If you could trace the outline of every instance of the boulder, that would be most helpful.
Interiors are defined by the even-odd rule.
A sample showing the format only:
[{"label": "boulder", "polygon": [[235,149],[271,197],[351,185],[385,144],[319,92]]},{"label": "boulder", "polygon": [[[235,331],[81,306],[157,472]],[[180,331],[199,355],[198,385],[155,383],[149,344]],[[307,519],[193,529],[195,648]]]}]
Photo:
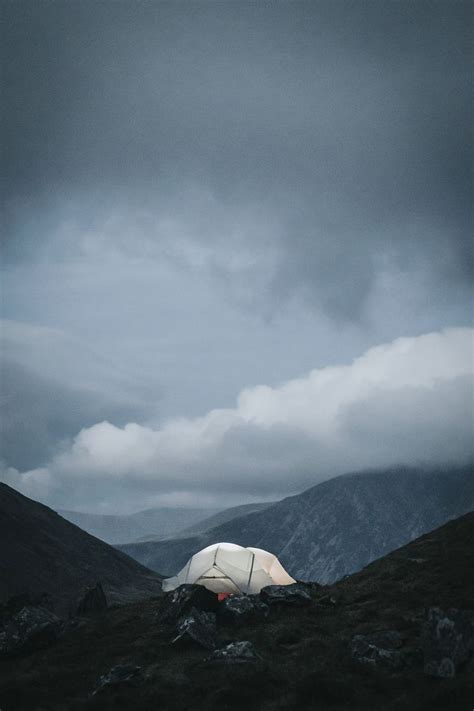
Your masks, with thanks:
[{"label": "boulder", "polygon": [[380,667],[391,670],[396,670],[404,667],[404,659],[402,653],[398,650],[402,645],[402,639],[399,632],[392,630],[384,630],[365,635],[355,635],[352,640],[351,649],[352,657],[358,662],[376,667]]},{"label": "boulder", "polygon": [[218,619],[233,624],[241,624],[247,622],[252,622],[262,620],[268,615],[269,609],[268,605],[262,601],[258,595],[231,595],[220,602],[218,609]]},{"label": "boulder", "polygon": [[321,584],[315,581],[305,581],[297,580],[296,583],[309,591],[318,592],[322,592],[320,591],[324,590],[324,586]]},{"label": "boulder", "polygon": [[316,599],[316,603],[317,605],[333,607],[338,605],[338,600],[335,596],[327,594]]},{"label": "boulder", "polygon": [[312,601],[311,595],[305,587],[299,583],[288,585],[273,585],[263,588],[260,593],[260,597],[263,602],[270,606],[277,605],[283,605],[302,606],[309,605]]},{"label": "boulder", "polygon": [[26,606],[19,611],[9,617],[4,617],[0,626],[0,656],[32,651],[50,644],[58,638],[63,628],[63,623],[56,615],[46,608]]},{"label": "boulder", "polygon": [[81,616],[100,613],[106,610],[108,606],[107,600],[101,584],[96,582],[96,585],[92,587],[88,587],[78,605],[77,614]]},{"label": "boulder", "polygon": [[474,612],[451,608],[445,611],[440,608],[432,607],[427,612],[427,618],[423,626],[422,635],[422,644],[424,660],[424,672],[428,675],[441,678],[451,678],[455,676],[460,667],[468,661],[474,651]]},{"label": "boulder", "polygon": [[24,592],[13,596],[4,602],[0,604],[0,626],[6,621],[10,619],[16,614],[26,607],[31,608],[44,608],[50,610],[54,610],[54,605],[53,601],[47,593],[41,593],[34,595],[28,592]]},{"label": "boulder", "polygon": [[217,595],[204,587],[199,585],[184,584],[166,594],[163,600],[159,617],[159,622],[174,622],[190,612],[193,608],[197,610],[208,612],[216,612],[218,604]]},{"label": "boulder", "polygon": [[105,674],[100,677],[92,694],[95,695],[107,688],[114,687],[120,685],[136,685],[140,680],[142,675],[141,672],[141,667],[129,664],[121,664],[113,667]]},{"label": "boulder", "polygon": [[260,658],[253,645],[250,641],[238,641],[227,644],[225,647],[215,650],[210,659],[210,661],[214,661],[233,664],[246,663],[254,661]]},{"label": "boulder", "polygon": [[179,621],[176,629],[177,634],[172,641],[173,644],[179,641],[190,641],[208,649],[215,649],[217,645],[216,615],[212,612],[201,611],[193,608],[190,613]]}]

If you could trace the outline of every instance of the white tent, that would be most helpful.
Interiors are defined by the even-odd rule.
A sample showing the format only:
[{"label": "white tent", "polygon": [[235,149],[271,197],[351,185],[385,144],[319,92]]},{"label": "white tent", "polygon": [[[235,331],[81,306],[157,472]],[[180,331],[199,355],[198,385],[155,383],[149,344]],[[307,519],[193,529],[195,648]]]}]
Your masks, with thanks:
[{"label": "white tent", "polygon": [[275,555],[258,548],[245,548],[241,546],[229,543],[217,543],[203,549],[191,557],[182,570],[175,576],[164,580],[162,585],[164,591],[173,590],[183,584],[188,583],[201,585],[216,593],[239,593],[252,594],[257,593],[264,587],[268,585],[288,585],[296,582],[285,570]]}]

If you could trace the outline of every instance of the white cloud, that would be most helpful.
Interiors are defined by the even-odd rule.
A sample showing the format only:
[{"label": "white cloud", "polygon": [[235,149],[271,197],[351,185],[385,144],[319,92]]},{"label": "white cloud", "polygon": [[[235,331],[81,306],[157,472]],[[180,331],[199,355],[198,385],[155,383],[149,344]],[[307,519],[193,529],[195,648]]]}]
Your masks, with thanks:
[{"label": "white cloud", "polygon": [[130,491],[132,500],[145,506],[155,496],[180,497],[194,491],[196,495],[223,501],[230,496],[262,498],[296,492],[324,478],[350,470],[395,464],[464,462],[469,458],[472,410],[472,358],[473,330],[458,328],[395,341],[371,349],[348,365],[313,370],[305,377],[289,381],[277,387],[260,386],[243,390],[238,396],[235,408],[212,410],[200,418],[170,420],[158,430],[132,422],[121,428],[105,421],[80,431],[70,446],[56,455],[45,468],[23,473],[9,473],[6,479],[33,496],[43,488],[42,500],[66,507],[72,500],[84,506],[93,501],[95,506],[114,500],[117,489]]}]

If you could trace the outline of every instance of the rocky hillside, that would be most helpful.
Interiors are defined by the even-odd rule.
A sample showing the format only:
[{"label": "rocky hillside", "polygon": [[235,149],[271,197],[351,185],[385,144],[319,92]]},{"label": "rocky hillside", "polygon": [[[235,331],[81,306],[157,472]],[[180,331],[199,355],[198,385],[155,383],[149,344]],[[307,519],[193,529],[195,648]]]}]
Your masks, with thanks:
[{"label": "rocky hillside", "polygon": [[63,510],[57,511],[60,515],[89,533],[106,542],[112,544],[125,543],[142,539],[155,539],[159,540],[177,535],[184,529],[205,520],[217,513],[219,509],[205,509],[166,507],[160,507],[146,510],[127,515],[104,515]]},{"label": "rocky hillside", "polygon": [[52,606],[59,612],[66,613],[73,608],[85,587],[100,581],[110,602],[122,602],[160,594],[160,577],[117,550],[83,531],[47,507],[27,498],[5,484],[0,484],[0,603],[12,596],[27,592],[34,595],[46,593],[50,596]]},{"label": "rocky hillside", "polygon": [[177,600],[173,592],[163,598],[125,606],[70,625],[47,647],[0,658],[0,696],[2,711],[30,711],[41,708],[51,711],[148,711],[152,709],[199,711],[344,711],[447,711],[472,711],[474,685],[474,513],[454,521],[371,564],[361,572],[332,586],[303,585],[263,590],[260,597],[234,598],[232,604],[214,602],[214,614],[203,588],[190,588],[188,601],[196,607],[194,611],[183,608],[187,593]]},{"label": "rocky hillside", "polygon": [[328,480],[296,496],[287,498],[261,511],[231,520],[202,534],[184,539],[122,546],[121,549],[144,564],[167,575],[175,574],[195,551],[218,541],[227,541],[247,546],[261,547],[275,553],[292,576],[302,580],[316,580],[322,583],[331,583],[345,575],[359,570],[372,561],[446,522],[474,509],[474,472],[469,468],[437,471],[402,469],[352,474]]}]

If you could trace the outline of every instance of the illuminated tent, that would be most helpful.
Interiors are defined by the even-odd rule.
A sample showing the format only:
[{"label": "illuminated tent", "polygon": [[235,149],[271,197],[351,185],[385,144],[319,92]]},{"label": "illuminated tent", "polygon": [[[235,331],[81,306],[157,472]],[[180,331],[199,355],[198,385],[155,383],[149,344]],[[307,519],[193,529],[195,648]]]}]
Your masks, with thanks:
[{"label": "illuminated tent", "polygon": [[216,593],[234,593],[255,594],[268,585],[288,585],[296,582],[285,570],[275,555],[261,549],[251,547],[247,548],[229,543],[217,543],[203,549],[191,557],[182,570],[176,576],[163,580],[163,591],[173,590],[183,584],[194,584],[201,585]]}]

